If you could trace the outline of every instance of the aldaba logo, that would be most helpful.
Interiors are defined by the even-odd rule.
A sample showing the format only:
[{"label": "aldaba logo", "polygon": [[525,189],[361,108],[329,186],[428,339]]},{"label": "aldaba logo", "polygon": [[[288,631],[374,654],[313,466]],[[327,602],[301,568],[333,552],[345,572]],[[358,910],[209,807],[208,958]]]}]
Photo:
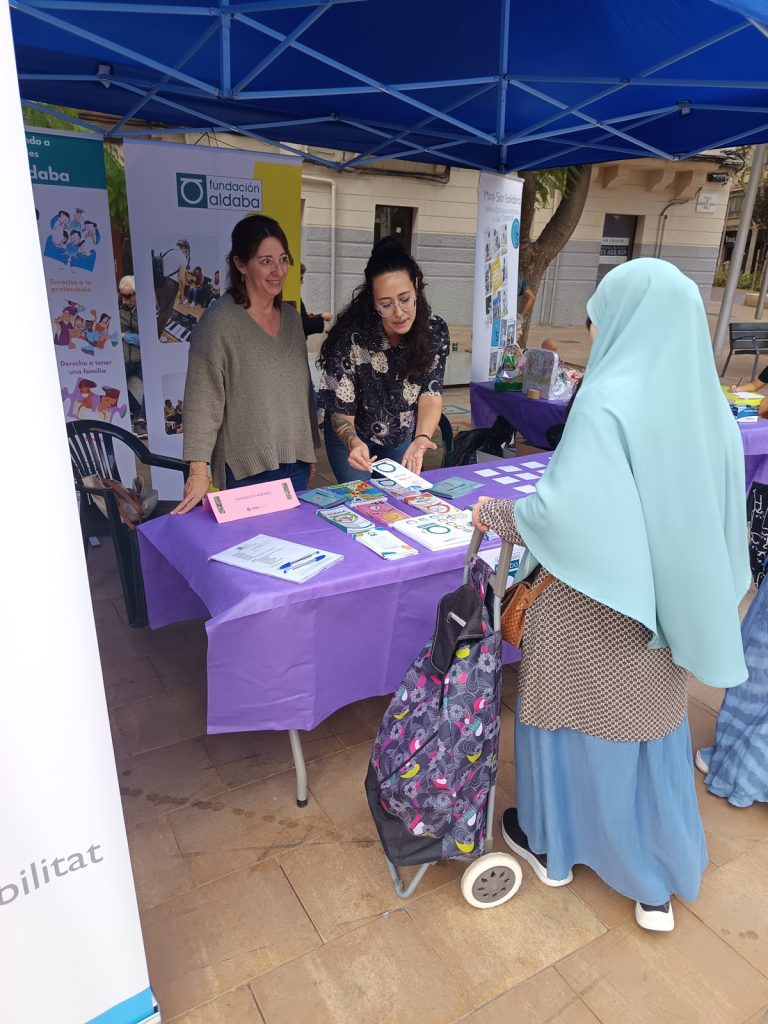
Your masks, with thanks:
[{"label": "aldaba logo", "polygon": [[262,181],[253,179],[222,177],[202,174],[176,173],[177,205],[182,208],[241,210],[251,212],[258,212],[262,210]]},{"label": "aldaba logo", "polygon": [[58,171],[50,166],[38,168],[37,163],[30,164],[30,174],[32,182],[42,182],[49,183],[54,182],[67,184],[71,181],[68,171]]}]

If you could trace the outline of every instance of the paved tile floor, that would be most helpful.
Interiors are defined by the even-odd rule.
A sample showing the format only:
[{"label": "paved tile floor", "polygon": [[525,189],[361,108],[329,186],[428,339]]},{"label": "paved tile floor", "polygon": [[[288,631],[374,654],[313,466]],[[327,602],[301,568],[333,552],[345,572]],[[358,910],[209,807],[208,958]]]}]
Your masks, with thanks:
[{"label": "paved tile floor", "polygon": [[[374,698],[343,709],[303,738],[309,773],[310,805],[297,809],[287,736],[273,733],[205,735],[205,630],[200,620],[152,631],[127,629],[114,560],[107,545],[89,553],[89,570],[119,777],[151,978],[165,1020],[183,1024],[380,1024],[417,1020],[422,1024],[596,1024],[679,1022],[718,1024],[768,1024],[768,807],[737,810],[697,785],[711,859],[697,903],[675,905],[677,927],[671,935],[644,934],[634,923],[631,902],[608,889],[590,870],[577,867],[571,886],[547,890],[524,865],[524,885],[513,900],[497,910],[473,911],[460,897],[458,865],[450,863],[431,869],[414,897],[403,903],[393,893],[361,787],[372,742],[386,701]],[[513,672],[506,677],[499,784],[501,806],[514,800]],[[711,742],[720,693],[691,681],[690,716],[694,747]],[[445,402],[457,430],[469,422],[468,390],[448,392]],[[548,334],[574,338],[575,356],[586,353],[585,330],[562,328]],[[749,368],[737,365],[733,383]],[[320,478],[328,478],[327,463],[320,463]]]}]

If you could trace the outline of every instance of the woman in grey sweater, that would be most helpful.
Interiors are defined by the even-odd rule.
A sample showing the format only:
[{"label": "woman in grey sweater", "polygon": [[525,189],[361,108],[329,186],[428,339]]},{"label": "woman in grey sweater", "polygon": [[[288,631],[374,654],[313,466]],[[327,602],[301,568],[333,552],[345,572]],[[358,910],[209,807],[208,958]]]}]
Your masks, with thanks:
[{"label": "woman in grey sweater", "polygon": [[305,489],[316,458],[310,402],[310,378],[305,337],[298,311],[282,301],[282,286],[292,261],[287,239],[277,220],[259,215],[242,219],[232,231],[232,248],[228,257],[229,287],[224,295],[208,308],[192,334],[184,400],[184,458],[191,465],[183,499],[172,512],[184,514],[200,502],[208,490],[209,465],[215,486],[230,488],[290,477],[296,490]]}]

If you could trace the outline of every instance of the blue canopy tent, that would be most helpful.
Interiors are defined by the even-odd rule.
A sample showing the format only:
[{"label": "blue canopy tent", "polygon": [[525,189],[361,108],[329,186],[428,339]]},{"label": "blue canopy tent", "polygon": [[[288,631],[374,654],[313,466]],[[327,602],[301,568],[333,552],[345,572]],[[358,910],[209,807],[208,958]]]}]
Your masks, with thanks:
[{"label": "blue canopy tent", "polygon": [[768,140],[768,0],[552,0],[543,8],[516,0],[420,0],[163,0],[10,0],[21,92],[26,103],[52,103],[115,115],[119,120],[106,134],[123,137],[144,132],[126,123],[137,118],[163,123],[178,131],[232,130],[269,143],[322,147],[351,154],[339,164],[316,155],[308,158],[342,168],[393,158],[503,171],[650,156],[679,160],[709,148]]}]

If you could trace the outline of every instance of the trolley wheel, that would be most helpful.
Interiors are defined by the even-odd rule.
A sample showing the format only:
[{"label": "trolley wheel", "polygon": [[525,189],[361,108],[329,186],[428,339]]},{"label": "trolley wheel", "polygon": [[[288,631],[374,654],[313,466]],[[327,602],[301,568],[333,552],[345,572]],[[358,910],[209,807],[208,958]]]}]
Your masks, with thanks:
[{"label": "trolley wheel", "polygon": [[465,870],[461,880],[461,891],[465,899],[471,906],[481,909],[486,909],[498,906],[510,899],[517,893],[522,881],[522,872],[518,862],[511,854],[499,853],[490,853],[480,857]]}]

